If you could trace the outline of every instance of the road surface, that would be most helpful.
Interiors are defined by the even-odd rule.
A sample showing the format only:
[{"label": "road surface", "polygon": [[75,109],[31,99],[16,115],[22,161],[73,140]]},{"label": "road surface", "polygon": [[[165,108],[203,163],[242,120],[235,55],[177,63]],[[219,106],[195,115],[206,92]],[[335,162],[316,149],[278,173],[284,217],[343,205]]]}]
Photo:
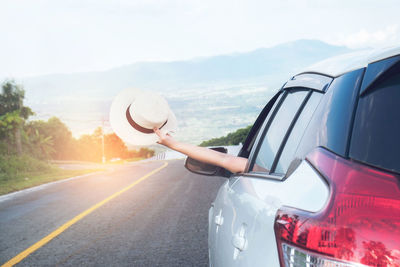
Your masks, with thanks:
[{"label": "road surface", "polygon": [[16,266],[207,266],[208,262],[207,239],[208,209],[216,194],[219,187],[223,182],[223,178],[193,175],[183,167],[183,160],[173,161],[158,161],[125,165],[105,172],[50,185],[43,188],[15,195],[0,202],[0,265],[6,263],[12,264],[17,262]]}]

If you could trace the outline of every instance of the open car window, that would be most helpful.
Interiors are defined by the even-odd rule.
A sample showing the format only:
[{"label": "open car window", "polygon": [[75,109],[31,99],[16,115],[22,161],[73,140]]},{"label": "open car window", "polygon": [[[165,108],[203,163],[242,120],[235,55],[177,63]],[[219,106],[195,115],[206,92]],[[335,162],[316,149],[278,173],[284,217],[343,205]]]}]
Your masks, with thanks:
[{"label": "open car window", "polygon": [[284,137],[289,128],[290,125],[304,100],[307,95],[308,91],[289,91],[285,93],[284,98],[270,124],[264,137],[261,142],[255,161],[251,170],[256,172],[260,170],[271,170],[272,165]]},{"label": "open car window", "polygon": [[254,150],[254,155],[251,162],[248,175],[256,175],[267,176],[273,178],[272,176],[280,177],[284,177],[290,166],[294,158],[295,153],[299,143],[302,138],[306,128],[318,105],[323,96],[322,92],[315,91],[304,88],[298,88],[285,91],[281,100],[276,104],[276,108],[264,122],[263,132],[260,133],[259,141],[257,146]]},{"label": "open car window", "polygon": [[263,132],[264,125],[264,121],[270,120],[269,119],[271,115],[271,114],[276,107],[282,97],[283,93],[280,91],[276,93],[274,97],[270,99],[257,118],[245,141],[241,150],[238,155],[238,156],[246,158],[248,158],[252,149],[253,149],[254,144],[258,142],[259,141],[257,141],[260,135],[260,132]]}]

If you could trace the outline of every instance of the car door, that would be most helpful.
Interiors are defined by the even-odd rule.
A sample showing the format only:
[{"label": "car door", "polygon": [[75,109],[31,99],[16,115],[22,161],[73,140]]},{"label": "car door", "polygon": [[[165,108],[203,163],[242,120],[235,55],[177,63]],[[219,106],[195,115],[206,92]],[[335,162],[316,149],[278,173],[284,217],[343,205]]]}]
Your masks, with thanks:
[{"label": "car door", "polygon": [[[241,176],[234,186],[235,198],[242,199],[248,199],[249,203],[245,206],[239,206],[240,202],[235,203],[237,208],[243,216],[238,219],[237,225],[246,224],[249,230],[245,235],[247,242],[247,248],[241,252],[237,266],[279,266],[279,259],[273,227],[276,211],[283,205],[304,207],[310,210],[316,211],[324,205],[329,193],[328,189],[323,180],[306,175],[303,173],[311,173],[311,167],[305,163],[299,165],[290,177],[286,177],[299,141],[313,113],[321,98],[321,94],[316,92],[304,90],[296,91],[287,91],[286,98],[271,123],[262,140],[254,153],[253,160],[248,173]],[[303,198],[309,195],[313,197]]]},{"label": "car door", "polygon": [[[226,255],[230,257],[231,245],[224,242],[224,240],[230,239],[232,235],[230,231],[226,226],[226,222],[231,222],[235,217],[235,211],[228,207],[233,207],[230,201],[230,194],[232,193],[231,189],[238,177],[239,176],[231,176],[220,188],[216,198],[209,210],[209,231],[208,235],[209,261],[211,266],[218,266],[221,264],[214,261],[218,261]],[[282,92],[278,92],[274,96],[263,109],[254,124],[247,137],[239,154],[240,156],[248,158],[251,150],[255,143],[257,138],[259,138],[259,132],[261,132],[265,120],[271,116],[272,110],[276,107],[277,103],[282,96]]]},{"label": "car door", "polygon": [[[224,193],[219,194],[219,208],[214,213],[218,218],[219,224],[215,242],[215,258],[213,262],[215,266],[279,266],[279,260],[273,227],[276,211],[282,205],[303,206],[310,210],[318,210],[326,201],[329,191],[323,180],[305,175],[311,167],[305,163],[295,166],[297,171],[293,172],[293,157],[298,144],[309,121],[322,96],[322,92],[301,87],[285,89],[269,115],[265,120],[250,154],[250,164],[248,170],[245,174],[237,175],[225,184]],[[312,197],[304,197],[315,191]],[[285,180],[288,173],[292,176]]]}]

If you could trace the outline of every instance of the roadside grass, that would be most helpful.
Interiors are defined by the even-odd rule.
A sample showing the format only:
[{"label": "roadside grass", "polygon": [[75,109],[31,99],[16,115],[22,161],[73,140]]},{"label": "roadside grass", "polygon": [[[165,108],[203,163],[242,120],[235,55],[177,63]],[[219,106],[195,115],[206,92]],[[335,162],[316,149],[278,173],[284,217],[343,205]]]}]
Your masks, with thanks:
[{"label": "roadside grass", "polygon": [[[107,166],[124,164],[126,162],[133,162],[142,160],[146,158],[138,157],[113,161],[100,166],[93,163],[74,161],[54,161],[50,163],[27,156],[10,156],[0,155],[0,195],[2,195],[28,188],[47,183],[94,172],[103,171],[108,168]],[[86,169],[63,169],[58,167],[57,164],[88,164]]]},{"label": "roadside grass", "polygon": [[36,159],[26,155],[20,156],[13,155],[9,156],[5,155],[0,155],[0,195],[9,193],[31,187],[54,181],[103,170],[102,168],[93,168],[69,170],[62,169],[45,161]]},{"label": "roadside grass", "polygon": [[32,172],[20,173],[12,177],[2,174],[0,176],[0,195],[2,195],[13,192],[43,184],[72,177],[90,173],[104,170],[102,169],[94,169],[72,170],[65,170],[57,167],[53,167],[49,170],[38,172]]}]

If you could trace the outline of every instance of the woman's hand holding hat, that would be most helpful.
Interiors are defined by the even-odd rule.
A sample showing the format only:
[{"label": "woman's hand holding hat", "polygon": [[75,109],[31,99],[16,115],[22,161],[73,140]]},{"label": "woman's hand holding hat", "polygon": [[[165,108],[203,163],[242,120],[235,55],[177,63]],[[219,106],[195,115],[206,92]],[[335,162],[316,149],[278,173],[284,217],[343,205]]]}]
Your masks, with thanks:
[{"label": "woman's hand holding hat", "polygon": [[155,144],[158,140],[158,136],[154,133],[153,128],[155,127],[167,132],[175,131],[177,128],[177,122],[176,118],[165,99],[160,95],[154,92],[144,91],[137,89],[126,89],[121,92],[115,97],[110,109],[110,123],[115,133],[125,142],[132,145],[140,145],[142,146]]},{"label": "woman's hand holding hat", "polygon": [[174,138],[166,131],[158,129],[160,128],[154,127],[154,131],[159,138],[159,142],[158,140],[157,143],[168,147],[172,148],[174,142],[176,142]]},{"label": "woman's hand holding hat", "polygon": [[176,118],[163,97],[156,93],[150,92],[146,92],[136,89],[126,89],[118,94],[111,105],[110,114],[110,123],[115,133],[124,141],[133,145],[150,145],[156,143],[163,145],[186,155],[197,160],[215,165],[220,166],[232,172],[244,172],[247,163],[247,159],[233,156],[215,151],[210,149],[176,141],[169,133],[173,131],[177,128],[177,123]]}]

